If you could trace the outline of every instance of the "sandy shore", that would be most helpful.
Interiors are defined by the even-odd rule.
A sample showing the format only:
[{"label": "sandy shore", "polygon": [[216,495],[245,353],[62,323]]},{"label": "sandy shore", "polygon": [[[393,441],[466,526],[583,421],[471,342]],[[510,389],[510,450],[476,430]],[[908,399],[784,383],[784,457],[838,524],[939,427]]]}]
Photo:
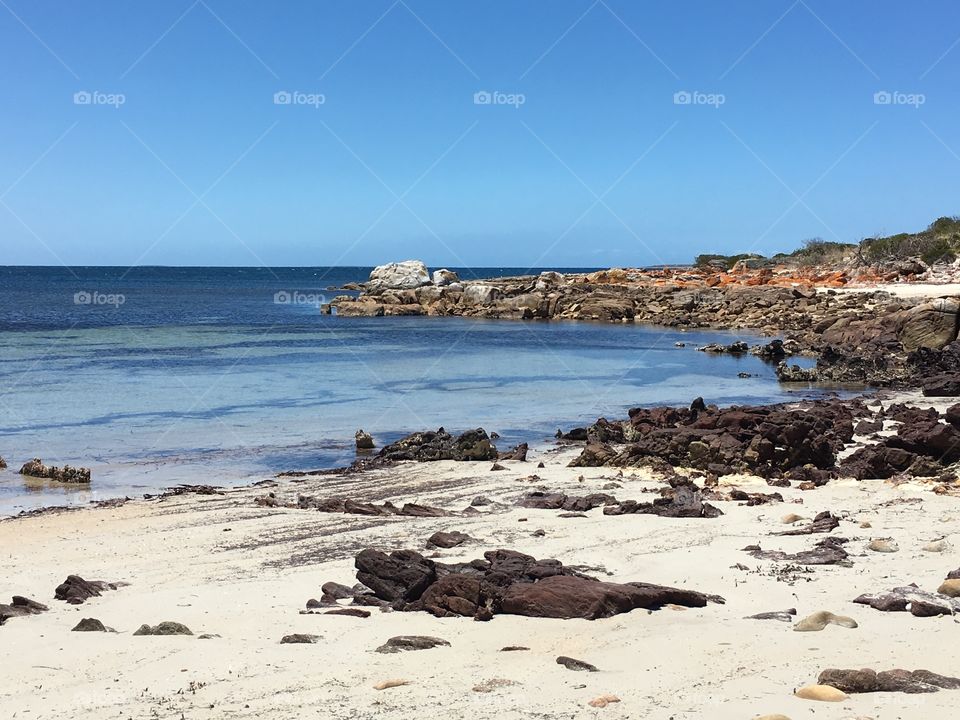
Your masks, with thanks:
[{"label": "sandy shore", "polygon": [[[51,605],[47,614],[9,620],[0,630],[5,680],[0,693],[0,716],[10,718],[405,718],[414,713],[442,717],[750,718],[773,712],[796,718],[946,718],[956,710],[957,690],[927,695],[863,694],[834,705],[793,698],[793,688],[812,683],[826,667],[925,668],[945,674],[960,673],[960,648],[953,619],[880,612],[850,602],[856,596],[914,582],[931,591],[959,564],[956,553],[924,553],[922,545],[941,538],[960,543],[960,510],[954,497],[936,495],[921,484],[837,481],[815,491],[783,490],[786,503],[752,507],[720,502],[725,515],[716,519],[671,519],[642,515],[560,518],[558,512],[517,508],[514,501],[533,488],[587,493],[618,481],[617,496],[640,498],[643,489],[661,486],[644,471],[566,468],[576,449],[542,453],[503,472],[489,472],[489,463],[410,464],[357,476],[312,478],[278,485],[278,497],[293,500],[297,493],[428,503],[459,512],[478,494],[504,504],[484,507],[481,515],[444,518],[370,517],[255,506],[264,489],[243,489],[212,496],[193,495],[0,522],[3,561],[2,598],[18,593]],[[436,554],[449,562],[481,557],[484,550],[503,547],[588,567],[602,579],[661,583],[723,595],[727,603],[701,609],[640,611],[596,621],[542,619],[501,615],[486,623],[375,609],[370,618],[298,614],[326,580],[354,583],[353,556],[363,548],[422,550],[433,531],[457,529],[479,541]],[[849,536],[853,567],[817,567],[790,583],[778,578],[774,563],[753,559],[741,549],[748,544],[794,552],[811,546],[819,537],[768,537],[784,528],[780,518],[792,511],[807,518],[828,509],[846,517],[834,534]],[[821,633],[795,633],[787,623],[743,619],[747,615],[796,607],[800,618],[822,609],[853,616],[860,628],[829,626]],[[69,574],[131,584],[75,607],[53,600],[53,589]],[[451,642],[451,647],[388,655],[373,652],[388,638],[403,634],[433,635]],[[136,627],[171,620],[219,637],[134,637]],[[72,633],[71,628],[83,617],[97,617],[118,633]],[[864,545],[873,537],[893,537],[902,549],[893,555],[867,552]],[[563,654],[597,665],[599,673],[573,673],[554,661]],[[295,632],[322,635],[315,645],[280,645],[280,637]],[[622,701],[596,710],[587,701],[606,693]],[[472,688],[496,678],[516,682],[485,693]],[[395,677],[411,684],[378,692],[372,685]],[[761,480],[739,477],[742,488],[767,491]],[[527,645],[528,652],[498,652],[506,645]]]}]

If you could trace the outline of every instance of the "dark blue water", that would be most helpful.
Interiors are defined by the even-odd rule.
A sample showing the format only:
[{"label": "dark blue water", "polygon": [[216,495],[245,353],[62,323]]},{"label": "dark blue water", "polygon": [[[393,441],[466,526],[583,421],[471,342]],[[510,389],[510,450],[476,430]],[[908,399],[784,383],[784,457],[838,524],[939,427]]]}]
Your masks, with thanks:
[{"label": "dark blue water", "polygon": [[[356,294],[340,290],[344,284],[367,281],[372,267],[297,268],[91,267],[0,267],[0,330],[33,330],[122,326],[204,325],[237,326],[294,325],[315,314],[318,303],[327,301],[339,294]],[[452,268],[463,279],[512,276],[555,268]],[[594,269],[559,269],[566,272],[589,272]]]},{"label": "dark blue water", "polygon": [[[709,342],[756,341],[748,335],[592,323],[491,321],[465,318],[341,318],[320,314],[317,305],[344,284],[366,279],[370,268],[249,269],[245,268],[0,268],[0,452],[11,468],[0,472],[0,513],[53,503],[86,501],[90,494],[26,481],[13,471],[34,455],[50,463],[92,466],[95,496],[136,495],[181,482],[225,485],[268,477],[281,470],[330,467],[351,461],[354,430],[364,427],[382,444],[410,431],[443,426],[454,431],[480,426],[503,435],[500,445],[544,441],[558,428],[590,423],[601,415],[621,418],[632,405],[687,404],[695,395],[720,404],[779,401],[797,397],[777,385],[772,367],[751,356],[739,358],[698,353],[695,347]],[[462,277],[518,274],[522,269],[460,271]]]}]

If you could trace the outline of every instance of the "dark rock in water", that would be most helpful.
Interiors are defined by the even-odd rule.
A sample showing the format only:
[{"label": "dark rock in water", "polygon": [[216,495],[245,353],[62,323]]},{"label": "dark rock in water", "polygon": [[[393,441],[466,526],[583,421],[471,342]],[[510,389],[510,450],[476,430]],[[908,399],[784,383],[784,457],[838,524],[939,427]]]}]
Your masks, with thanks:
[{"label": "dark rock in water", "polygon": [[442,639],[428,636],[397,636],[389,639],[384,645],[377,648],[375,652],[382,653],[394,653],[408,651],[423,650],[443,646],[450,646],[450,643]]},{"label": "dark rock in water", "polygon": [[586,441],[588,438],[588,433],[587,428],[579,428],[575,428],[564,434],[561,430],[557,431],[556,438],[562,440],[572,442]]},{"label": "dark rock in water", "polygon": [[192,631],[186,626],[178,622],[164,621],[155,626],[150,626],[146,624],[141,625],[139,629],[132,634],[136,636],[156,636],[179,635],[193,635]]},{"label": "dark rock in water", "polygon": [[0,469],[5,469],[7,468],[7,464],[6,462],[2,456],[0,456]]},{"label": "dark rock in water", "polygon": [[355,433],[355,444],[357,450],[369,450],[374,448],[374,441],[372,436],[361,429]]},{"label": "dark rock in water", "polygon": [[312,634],[298,634],[285,635],[280,641],[280,644],[315,644],[320,638],[320,636]]},{"label": "dark rock in water", "polygon": [[789,364],[785,361],[780,361],[775,370],[777,378],[780,382],[789,383],[793,382],[802,383],[819,382],[821,378],[819,369],[815,367],[811,368],[803,368],[796,364]]},{"label": "dark rock in water", "polygon": [[91,469],[80,467],[76,468],[66,465],[62,467],[46,466],[40,458],[34,458],[21,467],[18,474],[52,480],[58,482],[74,484],[89,484],[91,480]]},{"label": "dark rock in water", "polygon": [[483,496],[477,496],[471,501],[470,506],[476,507],[485,506],[492,504],[491,500]]},{"label": "dark rock in water", "polygon": [[470,536],[458,531],[447,532],[439,531],[431,536],[427,542],[428,546],[432,546],[447,549],[455,547],[473,539]]},{"label": "dark rock in water", "polygon": [[598,669],[593,665],[586,662],[565,656],[559,656],[556,660],[557,664],[563,665],[565,667],[570,670],[579,671],[598,672]]},{"label": "dark rock in water", "polygon": [[93,618],[83,618],[76,626],[72,628],[72,631],[77,632],[107,632],[107,629],[100,620]]},{"label": "dark rock in water", "polygon": [[815,516],[814,521],[807,525],[789,530],[776,533],[773,535],[784,536],[794,536],[830,532],[840,526],[839,519],[829,511],[824,511]]},{"label": "dark rock in water", "polygon": [[10,604],[0,604],[0,625],[3,625],[7,620],[11,618],[37,614],[45,612],[49,609],[46,605],[22,596],[13,596]]},{"label": "dark rock in water", "polygon": [[754,348],[751,353],[766,360],[779,360],[787,355],[782,339],[774,339],[770,343]]},{"label": "dark rock in water", "polygon": [[781,562],[787,562],[800,565],[822,565],[843,564],[847,563],[849,555],[842,547],[848,540],[831,536],[817,543],[813,549],[801,551],[796,553],[786,553],[782,551],[763,551],[759,545],[748,546],[742,549],[756,558]]},{"label": "dark rock in water", "polygon": [[805,402],[799,408],[784,405],[764,406],[737,406],[721,409],[703,404],[689,408],[636,408],[629,411],[629,444],[621,451],[611,454],[607,448],[589,449],[573,465],[640,466],[656,460],[679,466],[711,471],[717,475],[746,471],[773,480],[794,469],[811,467],[816,470],[827,470],[835,466],[837,454],[853,436],[852,407],[861,408],[853,403],[836,401]]},{"label": "dark rock in water", "polygon": [[797,613],[796,608],[791,608],[784,611],[765,612],[745,617],[744,619],[767,620],[775,620],[783,622],[792,622]]},{"label": "dark rock in water", "polygon": [[99,597],[103,591],[116,590],[119,585],[102,581],[87,581],[76,575],[69,575],[64,582],[55,589],[55,598],[73,604],[81,604],[91,597]]},{"label": "dark rock in water", "polygon": [[383,448],[377,456],[380,460],[394,461],[403,460],[427,461],[448,460],[468,461],[475,460],[497,460],[498,453],[487,434],[482,428],[468,431],[454,438],[441,427],[437,432],[422,432],[414,433],[398,441]]},{"label": "dark rock in water", "polygon": [[849,694],[877,692],[899,692],[912,694],[937,692],[942,689],[960,689],[960,678],[945,676],[925,670],[908,671],[900,669],[878,672],[871,669],[850,670],[836,669],[826,669],[818,676],[818,684],[829,685]]},{"label": "dark rock in water", "polygon": [[509,451],[505,452],[499,453],[499,459],[502,460],[526,461],[529,447],[528,448],[528,443],[524,442],[519,444]]},{"label": "dark rock in water", "polygon": [[356,557],[357,580],[372,590],[376,597],[389,602],[400,600],[412,602],[420,598],[426,588],[437,580],[436,564],[415,552],[407,550],[395,551],[389,555],[372,549],[362,550]]},{"label": "dark rock in water", "polygon": [[336,615],[349,616],[361,618],[369,618],[372,612],[358,608],[340,608],[338,609],[330,610],[324,613],[326,615]]}]

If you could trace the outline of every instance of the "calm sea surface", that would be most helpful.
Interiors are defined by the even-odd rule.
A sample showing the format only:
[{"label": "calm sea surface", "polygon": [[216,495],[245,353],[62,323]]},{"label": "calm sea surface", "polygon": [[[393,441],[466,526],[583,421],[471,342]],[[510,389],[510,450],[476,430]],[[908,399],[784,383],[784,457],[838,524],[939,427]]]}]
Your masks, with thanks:
[{"label": "calm sea surface", "polygon": [[[500,446],[547,440],[557,428],[589,423],[601,415],[621,418],[632,405],[685,404],[698,394],[715,403],[771,402],[798,398],[777,385],[772,367],[753,357],[713,356],[695,351],[698,344],[757,338],[716,332],[682,332],[655,327],[582,323],[489,321],[460,318],[342,318],[320,315],[317,304],[333,297],[344,283],[366,280],[371,268],[46,268],[0,267],[0,454],[11,467],[0,471],[0,515],[50,504],[66,504],[150,492],[178,483],[237,484],[268,477],[281,470],[333,467],[353,460],[353,434],[358,427],[372,432],[380,444],[410,431],[443,426],[452,432],[479,426],[501,433]],[[34,455],[48,463],[91,466],[94,480],[89,492],[22,479],[15,471]],[[527,268],[459,269],[463,278],[519,274]]]}]

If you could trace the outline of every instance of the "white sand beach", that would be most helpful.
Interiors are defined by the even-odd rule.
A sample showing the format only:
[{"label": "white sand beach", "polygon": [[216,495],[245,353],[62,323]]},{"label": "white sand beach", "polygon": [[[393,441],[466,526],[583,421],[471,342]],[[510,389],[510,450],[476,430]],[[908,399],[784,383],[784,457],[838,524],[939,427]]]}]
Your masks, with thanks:
[{"label": "white sand beach", "polygon": [[[558,517],[558,512],[514,507],[521,494],[537,488],[586,494],[616,481],[618,498],[635,498],[661,484],[644,471],[565,467],[576,449],[543,452],[494,473],[485,462],[408,464],[365,474],[281,482],[274,490],[280,499],[295,501],[297,493],[429,504],[460,512],[479,494],[496,501],[477,514],[442,518],[374,517],[256,506],[265,489],[242,489],[218,495],[188,495],[0,522],[3,561],[2,596],[24,595],[49,605],[49,613],[9,620],[0,631],[5,680],[0,691],[0,716],[11,718],[406,718],[414,714],[455,718],[711,718],[739,720],[778,712],[790,718],[947,718],[957,706],[954,691],[920,695],[868,693],[834,704],[797,699],[793,689],[814,682],[823,668],[926,669],[949,675],[960,670],[958,627],[951,617],[918,618],[908,613],[884,613],[851,602],[856,596],[914,582],[932,591],[958,563],[957,552],[928,553],[920,548],[936,539],[960,544],[960,510],[955,497],[939,496],[920,483],[834,481],[814,491],[783,489],[785,503],[746,507],[734,502],[717,503],[725,514],[717,519],[671,519],[647,515]],[[371,618],[299,614],[325,581],[354,584],[353,557],[367,546],[388,551],[407,547],[446,561],[467,560],[499,547],[583,566],[603,580],[659,583],[722,595],[727,603],[687,609],[638,610],[601,620],[563,620],[501,615],[484,624],[467,618],[438,619],[424,612],[372,612]],[[834,534],[847,536],[853,565],[787,569],[741,551],[747,544],[798,552],[823,536],[773,537],[789,512],[808,518],[825,509],[844,517]],[[743,619],[750,614],[796,608],[798,619],[823,609],[855,618],[858,629],[829,626],[821,632],[796,632],[784,621]],[[131,584],[75,607],[53,599],[53,590],[68,574]],[[391,655],[374,649],[395,635],[429,635],[445,639],[451,646]],[[425,551],[424,540],[437,530],[461,530],[477,540],[452,550]],[[134,629],[167,620],[185,623],[195,636],[135,637]],[[572,672],[554,661],[562,654],[594,664],[600,672]],[[70,632],[85,617],[98,618],[117,633]],[[892,537],[901,550],[892,554],[869,552],[865,544],[877,537]],[[321,635],[318,644],[280,645],[280,638],[293,632]],[[761,479],[723,478],[750,491],[771,491]],[[608,694],[621,699],[603,708],[590,707],[589,700]],[[380,691],[373,686],[391,678],[410,683]],[[501,652],[508,645],[527,646],[529,651]]]}]

